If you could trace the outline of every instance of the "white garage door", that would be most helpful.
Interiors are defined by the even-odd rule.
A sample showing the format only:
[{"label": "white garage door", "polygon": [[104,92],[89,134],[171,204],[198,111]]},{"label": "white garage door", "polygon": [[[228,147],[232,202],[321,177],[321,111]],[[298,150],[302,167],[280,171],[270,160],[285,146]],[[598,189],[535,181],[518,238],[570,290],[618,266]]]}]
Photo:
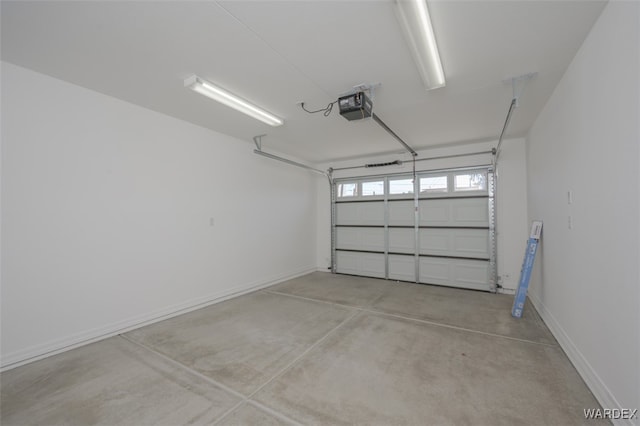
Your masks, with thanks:
[{"label": "white garage door", "polygon": [[386,176],[336,180],[333,193],[333,235],[334,271],[339,273],[491,291],[495,290],[495,261],[493,174],[491,168],[475,168],[442,171],[417,174],[415,181],[412,175]]}]

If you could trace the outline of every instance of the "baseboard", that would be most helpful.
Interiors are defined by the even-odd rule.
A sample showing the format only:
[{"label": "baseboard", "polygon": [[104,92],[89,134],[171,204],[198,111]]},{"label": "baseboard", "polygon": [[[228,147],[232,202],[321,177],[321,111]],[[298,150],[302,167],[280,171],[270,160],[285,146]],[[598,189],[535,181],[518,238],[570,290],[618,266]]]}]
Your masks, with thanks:
[{"label": "baseboard", "polygon": [[135,317],[113,323],[42,344],[32,346],[28,348],[10,353],[3,357],[0,367],[0,371],[5,371],[54,355],[117,335],[179,315],[208,306],[236,297],[274,285],[281,282],[314,272],[318,269],[314,266],[248,283],[237,285],[223,291],[187,301]]},{"label": "baseboard", "polygon": [[[622,407],[615,397],[585,357],[550,311],[546,307],[541,300],[530,293],[528,297],[553,335],[593,394],[603,408],[616,409],[631,408],[629,407]],[[626,426],[635,426],[639,424],[630,419],[612,419],[613,425]],[[583,407],[586,408],[597,408],[595,407]]]}]

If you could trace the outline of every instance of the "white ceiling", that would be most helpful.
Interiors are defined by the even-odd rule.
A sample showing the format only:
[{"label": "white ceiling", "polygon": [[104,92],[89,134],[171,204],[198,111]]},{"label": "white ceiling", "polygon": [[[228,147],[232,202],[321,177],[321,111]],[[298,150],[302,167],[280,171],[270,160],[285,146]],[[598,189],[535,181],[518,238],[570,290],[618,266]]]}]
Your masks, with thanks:
[{"label": "white ceiling", "polygon": [[[266,133],[262,147],[315,163],[403,150],[401,146],[372,120],[348,122],[339,115],[336,107],[330,117],[305,114],[296,103],[303,100],[308,108],[319,109],[360,83],[382,83],[373,95],[375,112],[412,147],[418,148],[498,138],[513,94],[508,78],[536,71],[538,75],[528,83],[509,127],[508,136],[523,136],[529,129],[604,6],[604,1],[579,0],[561,1],[429,1],[429,6],[447,80],[446,88],[425,91],[396,18],[392,0],[329,1],[220,1],[216,2],[10,1],[1,1],[1,59],[251,142],[254,135]],[[274,129],[183,88],[183,79],[194,73],[250,100],[285,119],[285,125]]]}]

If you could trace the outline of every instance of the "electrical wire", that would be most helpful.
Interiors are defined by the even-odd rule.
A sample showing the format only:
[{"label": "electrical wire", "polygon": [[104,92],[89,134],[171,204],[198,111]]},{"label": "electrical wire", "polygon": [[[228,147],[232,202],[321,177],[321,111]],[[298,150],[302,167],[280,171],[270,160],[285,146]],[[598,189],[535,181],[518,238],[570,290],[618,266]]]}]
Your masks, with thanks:
[{"label": "electrical wire", "polygon": [[322,112],[325,117],[327,117],[331,114],[333,107],[338,101],[338,100],[335,101],[330,103],[324,108],[312,111],[306,109],[303,102],[300,103],[301,108],[306,112],[310,114],[312,114]]}]

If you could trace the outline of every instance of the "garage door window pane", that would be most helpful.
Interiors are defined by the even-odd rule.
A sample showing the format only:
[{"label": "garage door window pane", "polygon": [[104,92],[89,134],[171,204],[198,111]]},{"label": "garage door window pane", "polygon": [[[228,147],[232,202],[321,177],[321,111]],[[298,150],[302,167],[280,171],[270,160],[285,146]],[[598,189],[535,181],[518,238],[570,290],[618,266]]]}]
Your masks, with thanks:
[{"label": "garage door window pane", "polygon": [[448,187],[447,176],[440,176],[422,177],[420,180],[420,192],[447,192]]},{"label": "garage door window pane", "polygon": [[384,195],[384,181],[375,181],[371,182],[362,182],[362,196],[379,196]]},{"label": "garage door window pane", "polygon": [[353,197],[357,195],[357,184],[355,183],[339,183],[338,185],[338,189],[337,194],[338,198],[349,197]]},{"label": "garage door window pane", "polygon": [[400,180],[389,180],[389,194],[395,195],[402,194],[413,194],[414,185],[413,183],[413,179],[404,179]]},{"label": "garage door window pane", "polygon": [[460,174],[455,176],[455,191],[475,191],[486,190],[487,186],[487,181],[485,173],[467,173],[465,174]]}]

